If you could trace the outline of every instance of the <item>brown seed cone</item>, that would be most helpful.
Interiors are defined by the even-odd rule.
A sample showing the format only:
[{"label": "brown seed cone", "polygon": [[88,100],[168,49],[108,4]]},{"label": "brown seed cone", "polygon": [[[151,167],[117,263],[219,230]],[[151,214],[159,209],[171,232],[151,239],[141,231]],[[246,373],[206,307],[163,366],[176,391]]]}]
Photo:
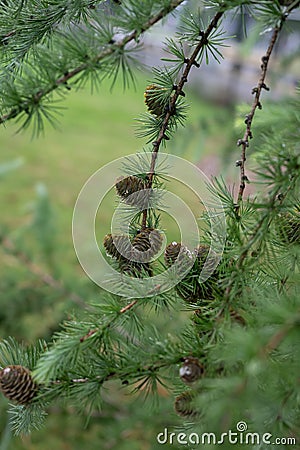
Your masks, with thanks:
[{"label": "brown seed cone", "polygon": [[148,209],[150,205],[149,204],[152,198],[153,190],[147,188],[147,182],[141,178],[134,176],[130,176],[126,177],[121,177],[117,179],[115,186],[117,193],[121,198],[124,202],[130,205],[135,206],[142,210],[143,209]]},{"label": "brown seed cone", "polygon": [[184,383],[189,384],[190,384],[196,381],[203,376],[204,372],[204,368],[202,364],[200,362],[198,358],[192,357],[189,357],[185,358],[184,362],[179,371],[180,377]]},{"label": "brown seed cone", "polygon": [[210,247],[207,245],[198,245],[195,249],[195,251],[197,258],[200,262],[205,263],[205,261],[209,252]]},{"label": "brown seed cone", "polygon": [[242,315],[236,310],[235,310],[231,307],[230,306],[229,313],[232,320],[233,321],[238,323],[242,326],[244,326],[246,325],[246,321]]},{"label": "brown seed cone", "polygon": [[138,251],[133,251],[133,260],[138,261],[148,262],[152,257],[158,253],[161,248],[162,244],[162,237],[160,232],[156,229],[150,228],[146,228],[136,235],[132,242],[133,247]]},{"label": "brown seed cone", "polygon": [[154,84],[150,84],[152,85],[147,86],[144,94],[145,102],[148,108],[148,111],[152,114],[157,116],[161,116],[164,114],[166,105],[163,103],[161,98],[159,94],[162,92],[168,90],[165,88]]},{"label": "brown seed cone", "polygon": [[104,237],[103,244],[105,249],[108,255],[112,256],[112,257],[117,259],[124,258],[128,255],[129,258],[130,256],[131,248],[131,244],[129,240],[128,236],[122,235],[116,236],[112,236],[112,234],[108,234]]},{"label": "brown seed cone", "polygon": [[[207,258],[210,248],[208,245],[199,245],[193,252],[194,257],[196,256],[193,266],[189,271],[189,272],[177,285],[175,289],[180,297],[187,303],[198,303],[203,300],[210,300],[214,298],[217,290],[218,290],[218,279],[219,275],[214,268],[215,262],[214,258],[211,258],[207,263]],[[168,266],[172,265],[175,261],[181,248],[181,244],[174,242],[168,245],[165,252],[165,261]],[[205,263],[207,271],[211,267],[213,272],[205,282],[199,282],[199,278]],[[180,263],[182,268],[184,263],[189,261],[184,256],[189,256],[187,248],[186,251],[180,254]]]},{"label": "brown seed cone", "polygon": [[117,179],[115,186],[118,195],[128,204],[132,205],[139,206],[146,209],[149,201],[150,190],[146,190],[146,183],[143,179],[136,176],[128,176],[126,177],[121,177]]},{"label": "brown seed cone", "polygon": [[26,368],[20,365],[11,365],[4,368],[0,371],[0,389],[3,394],[9,399],[19,404],[24,405],[29,404],[33,399],[37,393],[38,388],[37,384],[33,380],[30,371]]},{"label": "brown seed cone", "polygon": [[174,264],[179,254],[182,247],[182,243],[173,242],[167,245],[167,248],[166,246],[164,257],[166,265],[169,267]]},{"label": "brown seed cone", "polygon": [[291,243],[295,244],[296,243],[300,244],[300,211],[295,211],[297,212],[280,214],[278,222],[278,228],[280,237],[283,242],[287,243]]},{"label": "brown seed cone", "polygon": [[187,276],[182,281],[176,285],[175,289],[177,293],[185,302],[190,303],[195,303],[199,300],[198,293],[198,284],[191,277]]},{"label": "brown seed cone", "polygon": [[216,264],[216,255],[212,253],[209,257],[209,261],[207,258],[209,254],[210,248],[209,246],[204,244],[205,245],[198,245],[195,249],[196,258],[195,265],[200,274],[205,264],[208,271],[211,268],[214,272]]},{"label": "brown seed cone", "polygon": [[133,277],[138,278],[142,278],[146,276],[151,276],[154,274],[153,273],[152,269],[148,263],[144,263],[134,262],[129,260],[125,258],[121,258],[118,260],[119,266],[119,268],[120,272]]},{"label": "brown seed cone", "polygon": [[168,244],[165,250],[164,257],[165,262],[166,266],[171,267],[176,261],[179,272],[178,274],[180,278],[183,270],[185,272],[185,268],[189,271],[185,277],[176,285],[175,289],[180,297],[189,303],[194,302],[197,297],[197,293],[195,289],[195,282],[194,278],[191,273],[192,270],[191,263],[192,254],[182,243],[173,242]]},{"label": "brown seed cone", "polygon": [[134,193],[145,188],[145,181],[142,179],[136,176],[130,176],[124,177],[122,176],[117,179],[115,186],[117,192],[120,197],[125,198]]},{"label": "brown seed cone", "polygon": [[139,262],[132,259],[133,252],[132,245],[127,235],[112,236],[112,234],[109,234],[104,237],[103,245],[106,250],[107,254],[114,258],[118,261],[118,264],[120,272],[136,277],[142,277],[146,274],[152,277],[152,270],[147,262]]},{"label": "brown seed cone", "polygon": [[194,418],[200,415],[193,405],[193,401],[195,397],[195,393],[191,391],[186,391],[176,397],[175,401],[174,406],[175,411],[179,416],[187,418]]}]

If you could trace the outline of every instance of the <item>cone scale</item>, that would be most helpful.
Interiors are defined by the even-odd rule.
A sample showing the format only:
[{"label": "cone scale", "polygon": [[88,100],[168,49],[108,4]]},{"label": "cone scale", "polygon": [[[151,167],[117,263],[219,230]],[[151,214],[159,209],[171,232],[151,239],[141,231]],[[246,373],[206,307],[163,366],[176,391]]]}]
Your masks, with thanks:
[{"label": "cone scale", "polygon": [[20,365],[11,365],[4,368],[0,371],[0,390],[6,398],[13,401],[18,404],[25,405],[29,404],[33,399],[37,392],[37,386],[32,377],[30,371],[26,368]]}]

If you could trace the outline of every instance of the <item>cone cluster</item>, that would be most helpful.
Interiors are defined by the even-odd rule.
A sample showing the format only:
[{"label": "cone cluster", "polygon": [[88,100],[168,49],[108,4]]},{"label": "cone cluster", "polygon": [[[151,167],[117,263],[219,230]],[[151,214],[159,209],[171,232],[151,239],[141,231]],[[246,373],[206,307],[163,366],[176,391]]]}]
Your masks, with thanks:
[{"label": "cone cluster", "polygon": [[20,365],[11,365],[4,368],[0,371],[0,391],[10,400],[22,405],[26,405],[30,403],[36,395],[37,391],[37,386],[32,377],[30,371],[26,368]]}]

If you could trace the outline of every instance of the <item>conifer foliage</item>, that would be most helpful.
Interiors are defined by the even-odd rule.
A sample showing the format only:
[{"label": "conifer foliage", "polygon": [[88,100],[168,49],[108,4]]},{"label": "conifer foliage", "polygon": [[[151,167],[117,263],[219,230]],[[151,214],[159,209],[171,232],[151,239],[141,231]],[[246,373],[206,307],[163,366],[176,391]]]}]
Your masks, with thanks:
[{"label": "conifer foliage", "polygon": [[[22,129],[30,127],[36,135],[43,131],[44,121],[56,122],[56,100],[71,94],[72,89],[90,82],[96,88],[106,76],[114,83],[120,75],[126,88],[134,83],[135,52],[141,45],[143,33],[172,13],[178,13],[180,25],[175,36],[166,40],[167,57],[164,66],[153,68],[153,78],[142,92],[148,111],[139,117],[137,136],[147,141],[152,154],[150,162],[140,154],[141,166],[126,168],[121,178],[111,182],[124,209],[137,208],[127,234],[121,235],[106,234],[103,241],[103,250],[121,272],[135,279],[151,277],[180,260],[181,264],[193,257],[192,268],[173,290],[141,298],[126,298],[108,294],[104,303],[96,302],[72,320],[66,321],[48,345],[39,342],[35,347],[27,348],[9,337],[0,342],[0,389],[12,402],[12,425],[18,435],[39,427],[50,404],[63,398],[89,413],[101,405],[103,388],[111,379],[151,396],[157,395],[159,384],[166,384],[174,400],[174,410],[183,420],[182,429],[201,433],[211,431],[221,433],[233,428],[243,419],[254,432],[300,440],[299,370],[300,352],[300,293],[299,288],[300,226],[299,179],[300,170],[299,133],[299,93],[269,120],[268,129],[264,129],[263,100],[272,86],[267,85],[267,75],[272,69],[272,57],[276,43],[290,16],[299,6],[299,1],[272,1],[224,0],[197,2],[179,0],[55,1],[2,0],[0,12],[1,71],[0,77],[1,122],[17,121]],[[167,242],[159,262],[153,260],[163,247],[157,191],[164,188],[164,178],[156,168],[159,151],[163,148],[172,153],[171,141],[176,138],[176,131],[188,117],[185,88],[191,72],[212,60],[222,61],[222,48],[227,43],[222,21],[230,13],[234,19],[239,12],[251,14],[267,34],[269,40],[258,64],[259,75],[256,86],[248,86],[253,95],[237,145],[240,156],[236,163],[239,188],[233,193],[220,176],[210,184],[211,193],[222,201],[226,215],[226,242],[221,261],[208,280],[201,282],[199,277],[209,251],[210,231],[204,231],[203,240],[193,249],[187,249],[182,242]],[[159,330],[147,318],[150,306],[158,314],[167,314],[170,308],[190,311],[184,330],[176,335]],[[255,196],[247,198],[247,162],[251,157],[256,163],[256,175],[266,189]],[[252,132],[258,115],[259,136]]]}]

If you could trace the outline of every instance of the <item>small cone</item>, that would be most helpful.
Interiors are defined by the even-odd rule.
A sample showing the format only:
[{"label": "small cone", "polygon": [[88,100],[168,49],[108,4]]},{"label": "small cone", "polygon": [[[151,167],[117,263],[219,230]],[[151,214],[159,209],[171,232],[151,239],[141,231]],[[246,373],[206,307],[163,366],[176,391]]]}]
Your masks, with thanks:
[{"label": "small cone", "polygon": [[195,250],[196,255],[198,260],[204,264],[206,259],[209,252],[210,247],[206,245],[198,245]]},{"label": "small cone", "polygon": [[174,406],[175,411],[179,416],[187,418],[194,418],[198,416],[199,415],[199,411],[197,411],[193,405],[193,401],[195,397],[195,393],[191,391],[186,391],[176,397],[175,401]]},{"label": "small cone", "polygon": [[35,396],[37,392],[37,384],[33,380],[30,371],[26,368],[22,366],[18,365],[13,365],[3,368],[0,372],[0,389],[3,394],[9,399],[19,404],[24,405],[29,404]]},{"label": "small cone", "polygon": [[165,113],[166,105],[162,102],[162,98],[159,94],[168,89],[165,88],[154,84],[150,84],[152,85],[147,86],[144,94],[145,102],[148,108],[148,111],[152,114],[157,116],[161,116]]},{"label": "small cone", "polygon": [[152,269],[148,263],[143,263],[131,261],[125,258],[121,258],[118,260],[119,266],[119,268],[120,272],[132,277],[137,278],[142,278],[146,277],[154,275],[153,274]]},{"label": "small cone", "polygon": [[121,198],[124,202],[130,205],[135,206],[142,210],[143,209],[149,209],[149,204],[153,190],[151,189],[147,189],[147,182],[141,178],[134,176],[129,176],[127,177],[120,177],[116,182],[115,186],[117,193]]},{"label": "small cone", "polygon": [[[176,261],[182,271],[187,266],[188,272],[175,287],[178,294],[186,303],[198,303],[203,300],[210,300],[214,298],[217,290],[218,290],[218,274],[215,269],[216,261],[214,257],[211,256],[207,262],[207,257],[209,253],[210,247],[206,245],[199,245],[192,253],[184,246],[181,243],[173,242],[166,247],[164,258],[166,265],[170,268]],[[205,264],[206,272],[208,269],[209,278],[203,282],[199,281],[199,277]],[[195,259],[191,268],[190,266],[190,261],[191,257]]]},{"label": "small cone", "polygon": [[120,272],[134,277],[142,277],[146,274],[152,277],[152,271],[149,264],[132,259],[133,251],[132,244],[129,239],[129,237],[125,235],[113,236],[109,234],[105,236],[103,243],[105,249],[108,255],[109,255],[117,260]]},{"label": "small cone", "polygon": [[290,213],[288,212],[284,214],[280,214],[279,221],[279,234],[283,242],[288,243],[294,244],[296,243],[300,244],[300,212],[296,211],[295,213]]},{"label": "small cone", "polygon": [[133,247],[138,251],[133,251],[133,260],[138,261],[148,262],[152,257],[158,253],[161,248],[162,244],[162,238],[161,234],[158,230],[151,228],[146,228],[136,235],[132,242]]},{"label": "small cone", "polygon": [[128,255],[128,257],[130,256],[131,246],[129,239],[126,235],[113,236],[112,234],[108,234],[104,237],[103,244],[105,249],[108,255],[114,258],[118,259],[123,258]]},{"label": "small cone", "polygon": [[138,191],[141,190],[145,189],[145,181],[142,179],[136,176],[129,176],[125,177],[119,177],[115,185],[115,187],[117,192],[120,197],[125,198]]},{"label": "small cone", "polygon": [[169,267],[174,264],[180,252],[182,244],[174,241],[174,242],[171,243],[166,247],[164,257],[166,265]]},{"label": "small cone", "polygon": [[184,363],[181,367],[179,373],[181,378],[183,382],[187,384],[191,384],[196,381],[203,376],[204,372],[204,368],[203,366],[197,358],[192,357],[188,357],[184,359]]}]

